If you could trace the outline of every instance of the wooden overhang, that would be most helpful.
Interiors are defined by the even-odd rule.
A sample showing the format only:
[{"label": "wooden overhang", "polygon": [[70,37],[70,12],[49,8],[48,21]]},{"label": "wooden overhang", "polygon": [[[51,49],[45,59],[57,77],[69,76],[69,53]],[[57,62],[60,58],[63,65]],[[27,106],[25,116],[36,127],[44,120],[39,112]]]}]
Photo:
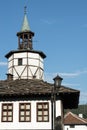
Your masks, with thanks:
[{"label": "wooden overhang", "polygon": [[[15,80],[6,80],[0,81],[0,101],[4,100],[5,99],[9,99],[9,98],[14,100],[18,100],[20,98],[23,100],[26,96],[27,100],[33,100],[31,99],[38,100],[36,99],[41,100],[43,99],[44,101],[45,99],[47,100],[51,100],[53,90],[54,86],[53,84],[46,82],[42,80],[32,79],[20,79]],[[78,90],[72,89],[61,85],[59,89],[56,89],[56,93],[55,91],[56,96],[56,100],[58,100],[60,98],[63,102],[64,109],[65,109],[69,108],[67,109],[77,108],[79,103],[79,97],[80,91]]]},{"label": "wooden overhang", "polygon": [[39,54],[42,58],[46,58],[46,56],[42,51],[32,50],[27,49],[23,49],[21,50],[13,50],[6,54],[5,56],[7,59],[12,55],[15,53],[19,53],[28,52],[35,53]]},{"label": "wooden overhang", "polygon": [[17,36],[22,36],[24,34],[32,34],[32,36],[34,36],[34,32],[26,30],[22,31],[21,31],[17,33]]}]

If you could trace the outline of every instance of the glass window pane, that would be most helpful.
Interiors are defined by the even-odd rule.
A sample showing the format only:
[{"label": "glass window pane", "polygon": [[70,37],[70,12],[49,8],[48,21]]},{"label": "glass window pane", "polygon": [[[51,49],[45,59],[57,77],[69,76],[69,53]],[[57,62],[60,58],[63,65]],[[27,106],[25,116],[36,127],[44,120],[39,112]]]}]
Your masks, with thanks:
[{"label": "glass window pane", "polygon": [[2,120],[5,121],[7,120],[7,117],[3,117]]},{"label": "glass window pane", "polygon": [[26,111],[26,115],[30,115],[30,111]]},{"label": "glass window pane", "polygon": [[42,116],[38,116],[38,121],[42,121]]},{"label": "glass window pane", "polygon": [[44,116],[44,121],[48,121],[48,116]]},{"label": "glass window pane", "polygon": [[18,61],[18,65],[22,65],[22,58],[19,58]]},{"label": "glass window pane", "polygon": [[44,115],[48,115],[48,111],[44,111]]},{"label": "glass window pane", "polygon": [[3,111],[3,116],[6,116],[7,114],[8,113]]},{"label": "glass window pane", "polygon": [[20,114],[23,115],[24,115],[24,111],[21,111]]},{"label": "glass window pane", "polygon": [[38,115],[42,115],[42,111],[38,111]]},{"label": "glass window pane", "polygon": [[26,107],[26,109],[30,109],[30,104],[27,104]]},{"label": "glass window pane", "polygon": [[12,105],[8,105],[8,109],[12,109]]},{"label": "glass window pane", "polygon": [[3,108],[4,110],[8,108],[7,107],[6,105],[3,105]]},{"label": "glass window pane", "polygon": [[42,109],[42,105],[39,104],[38,107],[38,109]]},{"label": "glass window pane", "polygon": [[24,104],[22,105],[21,103],[20,108],[20,109],[24,109],[25,108]]},{"label": "glass window pane", "polygon": [[30,121],[30,117],[26,117],[26,121]]},{"label": "glass window pane", "polygon": [[45,107],[42,108],[47,109],[48,108],[48,104],[44,104],[43,106]]},{"label": "glass window pane", "polygon": [[21,117],[20,120],[23,121],[24,121],[24,117]]},{"label": "glass window pane", "polygon": [[12,117],[8,117],[8,121],[12,121]]},{"label": "glass window pane", "polygon": [[8,113],[8,116],[11,116],[12,114],[12,112],[10,110]]}]

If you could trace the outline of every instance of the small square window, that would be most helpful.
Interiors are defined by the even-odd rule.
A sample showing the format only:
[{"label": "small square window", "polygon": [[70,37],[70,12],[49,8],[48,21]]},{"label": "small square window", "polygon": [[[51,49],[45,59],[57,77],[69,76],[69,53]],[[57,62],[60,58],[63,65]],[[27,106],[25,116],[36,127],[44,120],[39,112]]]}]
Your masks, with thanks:
[{"label": "small square window", "polygon": [[19,58],[18,60],[18,64],[19,66],[22,65],[22,58]]}]

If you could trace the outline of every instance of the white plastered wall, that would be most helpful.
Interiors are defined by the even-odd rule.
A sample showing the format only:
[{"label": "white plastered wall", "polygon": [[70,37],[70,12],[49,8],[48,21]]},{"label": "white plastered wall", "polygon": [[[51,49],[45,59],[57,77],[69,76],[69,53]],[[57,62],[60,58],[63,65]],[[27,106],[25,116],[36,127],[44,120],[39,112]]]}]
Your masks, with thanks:
[{"label": "white plastered wall", "polygon": [[[52,124],[51,120],[52,122],[51,115],[52,111],[51,110],[51,101],[47,100],[42,101],[40,100],[41,101],[36,100],[38,101],[16,101],[12,102],[14,101],[10,102],[0,102],[0,130],[4,130],[15,129],[51,129],[51,122]],[[49,122],[37,122],[36,113],[36,106],[37,102],[49,102]],[[19,122],[19,103],[24,103],[22,102],[27,102],[31,103],[31,122]],[[1,122],[2,105],[2,103],[13,103],[13,122]],[[61,110],[58,110],[61,108],[60,105],[61,104],[59,100],[56,104],[57,109],[55,110],[57,110],[56,114],[57,116],[61,114]]]}]

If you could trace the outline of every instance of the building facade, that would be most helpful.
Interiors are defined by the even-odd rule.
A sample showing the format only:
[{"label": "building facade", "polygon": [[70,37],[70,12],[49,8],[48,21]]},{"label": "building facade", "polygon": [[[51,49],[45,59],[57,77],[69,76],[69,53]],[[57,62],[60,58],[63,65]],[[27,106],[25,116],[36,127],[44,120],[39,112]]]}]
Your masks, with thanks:
[{"label": "building facade", "polygon": [[21,130],[37,130],[35,129],[42,130],[40,129],[47,130],[56,129],[60,126],[62,130],[63,128],[63,109],[65,109],[69,108],[69,109],[78,107],[80,91],[70,88],[67,87],[62,85],[61,82],[63,80],[60,76],[56,76],[54,79],[54,83],[49,83],[45,81],[44,80],[44,59],[46,56],[42,51],[34,50],[33,47],[33,42],[34,31],[33,33],[30,29],[25,9],[23,24],[20,32],[17,33],[18,41],[18,48],[17,50],[13,50],[9,52],[5,55],[8,61],[8,68],[7,79],[5,80],[1,80],[0,83],[0,130],[14,130],[12,129]]},{"label": "building facade", "polygon": [[69,112],[65,115],[64,120],[64,130],[87,130],[87,120],[82,117],[81,118],[79,114],[79,116],[71,112]]}]

